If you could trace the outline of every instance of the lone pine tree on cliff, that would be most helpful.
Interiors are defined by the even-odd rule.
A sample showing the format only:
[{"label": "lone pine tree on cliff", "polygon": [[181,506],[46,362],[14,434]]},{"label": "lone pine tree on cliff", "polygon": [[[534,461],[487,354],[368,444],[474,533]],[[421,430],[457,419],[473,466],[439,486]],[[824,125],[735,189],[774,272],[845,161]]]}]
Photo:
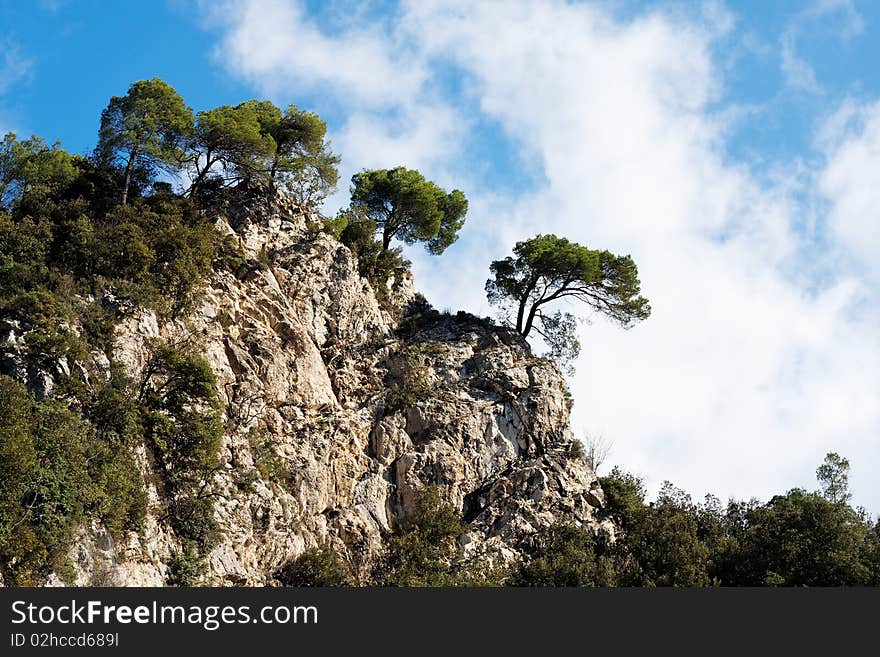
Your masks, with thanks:
[{"label": "lone pine tree on cliff", "polygon": [[352,210],[359,212],[375,223],[376,228],[381,235],[382,249],[388,251],[392,239],[396,238],[407,244],[424,241],[427,251],[437,256],[458,239],[458,232],[464,224],[468,203],[463,191],[457,190],[448,193],[434,183],[425,179],[418,171],[397,167],[392,169],[368,170],[352,176],[351,203]]},{"label": "lone pine tree on cliff", "polygon": [[490,267],[493,278],[487,279],[486,290],[489,303],[500,306],[506,319],[525,338],[533,331],[541,336],[550,348],[550,357],[569,369],[579,353],[580,345],[576,335],[576,320],[573,313],[548,310],[558,302],[566,300],[579,301],[627,328],[651,315],[648,300],[641,296],[637,268],[631,256],[617,256],[606,250],[594,250],[549,233],[516,243],[511,256],[493,262]]}]

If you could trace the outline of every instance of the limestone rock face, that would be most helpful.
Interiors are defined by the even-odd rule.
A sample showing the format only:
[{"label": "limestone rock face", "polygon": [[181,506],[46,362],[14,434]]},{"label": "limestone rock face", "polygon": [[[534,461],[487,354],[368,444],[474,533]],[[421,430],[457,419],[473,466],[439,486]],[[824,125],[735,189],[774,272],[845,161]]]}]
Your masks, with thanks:
[{"label": "limestone rock face", "polygon": [[[225,424],[221,467],[211,483],[223,539],[211,553],[205,583],[221,585],[268,585],[279,567],[309,547],[328,541],[366,574],[398,517],[411,509],[417,490],[436,483],[445,499],[460,509],[468,527],[461,549],[485,549],[506,557],[514,556],[523,540],[540,528],[565,519],[606,532],[614,529],[596,518],[604,499],[595,476],[582,460],[571,456],[568,392],[556,365],[533,355],[519,335],[467,314],[443,315],[417,304],[409,271],[394,275],[384,307],[359,273],[356,257],[342,244],[317,229],[317,219],[280,195],[271,203],[260,201],[224,207],[216,222],[258,266],[214,273],[200,292],[193,311],[187,317],[167,322],[148,309],[128,308],[117,325],[114,356],[137,378],[145,364],[151,338],[196,345],[215,373]],[[179,548],[174,532],[162,517],[163,499],[146,447],[138,457],[148,487],[149,511],[145,530],[116,543],[98,523],[78,528],[71,554],[79,585],[162,585],[168,578],[168,563]],[[17,371],[12,356],[4,366],[42,395],[52,393],[54,371]],[[277,455],[286,477],[261,476],[256,460],[255,435]],[[21,340],[21,327],[7,327],[0,340]]]}]

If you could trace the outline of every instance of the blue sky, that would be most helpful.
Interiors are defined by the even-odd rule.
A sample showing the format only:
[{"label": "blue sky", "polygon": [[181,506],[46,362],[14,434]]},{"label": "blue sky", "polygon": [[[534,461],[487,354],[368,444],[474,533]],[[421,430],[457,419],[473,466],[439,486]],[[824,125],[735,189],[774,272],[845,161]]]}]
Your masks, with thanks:
[{"label": "blue sky", "polygon": [[[31,2],[4,0],[0,2],[0,24],[6,25],[0,46],[27,67],[25,71],[0,99],[0,119],[6,127],[60,141],[71,151],[83,152],[93,147],[100,112],[110,95],[123,93],[131,81],[157,75],[172,84],[196,110],[253,97],[260,90],[228,74],[216,54],[217,39],[196,5],[180,1],[148,3],[107,3],[100,0],[46,0]],[[809,153],[810,129],[827,113],[831,100],[850,96],[871,97],[880,95],[880,38],[880,2],[852,1],[851,9],[810,16],[810,3],[800,0],[743,0],[726,4],[738,22],[728,37],[716,43],[716,56],[726,71],[725,87],[717,109],[735,105],[754,106],[761,119],[741,121],[727,145],[730,156],[759,162]],[[797,53],[814,71],[822,92],[812,93],[787,87],[779,56],[779,42],[789,30],[796,30]],[[597,3],[624,20],[654,9],[699,13],[705,3],[625,0]],[[492,124],[480,126],[479,134],[498,169],[498,179],[507,179],[515,154]],[[340,119],[338,109],[316,94],[290,92],[285,100],[317,109],[327,120]],[[333,19],[332,3],[308,2],[307,7],[329,34],[338,30],[339,21]],[[396,11],[396,2],[377,3],[366,16],[375,21],[386,21]],[[437,74],[450,89],[460,92],[459,71],[452,67],[441,67]],[[853,30],[854,14],[862,30]]]},{"label": "blue sky", "polygon": [[[655,314],[632,331],[621,331],[598,319],[582,328],[583,353],[572,381],[575,433],[603,434],[614,445],[610,460],[643,474],[654,488],[666,478],[694,493],[762,497],[796,486],[812,487],[814,470],[827,450],[838,450],[853,461],[852,484],[858,502],[880,511],[880,353],[876,296],[880,279],[873,261],[880,244],[880,3],[866,0],[654,2],[636,1],[471,3],[449,0],[391,3],[266,1],[134,3],[0,0],[0,129],[60,140],[67,149],[83,153],[93,147],[101,108],[133,80],[158,76],[173,84],[195,110],[257,97],[313,109],[327,119],[333,144],[343,157],[343,181],[360,168],[406,164],[467,193],[472,207],[461,239],[440,259],[412,250],[416,283],[436,305],[489,314],[482,288],[489,262],[536,232],[556,231],[589,245],[633,254]],[[346,182],[326,210],[346,203]]]},{"label": "blue sky", "polygon": [[[85,152],[94,145],[100,111],[112,94],[122,94],[132,81],[156,75],[171,83],[196,110],[260,95],[260,89],[227,73],[217,49],[217,35],[197,5],[179,1],[148,3],[107,3],[100,0],[46,0],[30,3],[7,0],[0,2],[0,23],[8,27],[0,46],[25,69],[0,98],[0,126],[61,141],[70,151]],[[880,3],[854,1],[849,9],[812,14],[803,0],[774,2],[746,1],[728,3],[737,20],[730,34],[714,44],[715,56],[725,72],[724,89],[712,109],[724,111],[735,105],[754,112],[736,123],[725,148],[731,158],[747,160],[756,166],[769,166],[783,158],[810,157],[811,128],[826,115],[834,100],[852,96],[871,97],[880,94],[880,38]],[[474,133],[485,156],[483,174],[491,184],[519,186],[527,182],[516,148],[492,120],[483,120]],[[779,55],[779,43],[788,32],[794,32],[798,56],[813,69],[820,92],[787,86]],[[624,21],[657,9],[686,14],[703,12],[705,3],[624,0],[596,3]],[[283,101],[312,108],[333,124],[345,120],[336,100],[308,90],[304,93],[291,89],[276,95]],[[309,12],[328,34],[339,33],[341,21],[334,9],[339,3],[308,2]],[[435,80],[464,103],[460,68],[443,64],[434,71]],[[397,12],[397,3],[384,2],[373,5],[363,18],[384,25]]]}]

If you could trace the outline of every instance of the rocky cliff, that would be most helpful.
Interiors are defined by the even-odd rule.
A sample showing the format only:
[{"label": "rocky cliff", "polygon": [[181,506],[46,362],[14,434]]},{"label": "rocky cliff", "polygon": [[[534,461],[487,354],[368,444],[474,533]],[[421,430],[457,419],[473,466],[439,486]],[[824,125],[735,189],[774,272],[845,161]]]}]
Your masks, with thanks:
[{"label": "rocky cliff", "polygon": [[[113,355],[136,380],[144,369],[151,340],[196,345],[216,376],[224,426],[220,466],[209,483],[215,497],[214,513],[224,537],[209,555],[205,582],[223,585],[269,585],[278,567],[310,547],[327,541],[365,574],[398,518],[411,508],[417,490],[436,483],[443,497],[461,511],[468,528],[460,543],[463,550],[481,549],[505,558],[515,555],[521,542],[535,530],[563,519],[599,529],[597,514],[603,500],[595,475],[574,453],[566,385],[554,363],[534,355],[517,334],[465,313],[439,314],[415,296],[409,272],[400,272],[388,283],[389,296],[380,304],[369,283],[359,275],[356,257],[346,247],[318,228],[318,219],[279,195],[273,202],[229,203],[218,211],[217,223],[248,255],[266,266],[214,272],[198,295],[194,310],[184,318],[163,321],[151,310],[120,306]],[[97,522],[77,529],[72,552],[77,584],[160,585],[166,582],[169,561],[179,548],[173,529],[161,513],[163,491],[146,447],[137,452],[149,499],[146,527],[116,542]],[[107,356],[95,352],[96,373],[69,361],[35,371],[12,359],[5,367],[38,394],[50,393],[60,372],[73,372],[90,385]],[[259,467],[257,450],[267,448],[286,476],[270,477]],[[9,345],[20,339],[13,328],[1,337]]]}]

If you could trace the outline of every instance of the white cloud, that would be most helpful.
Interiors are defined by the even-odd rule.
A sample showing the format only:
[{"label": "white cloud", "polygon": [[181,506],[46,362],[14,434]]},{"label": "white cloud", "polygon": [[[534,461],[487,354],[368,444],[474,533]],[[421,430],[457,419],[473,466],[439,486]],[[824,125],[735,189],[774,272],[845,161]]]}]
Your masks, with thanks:
[{"label": "white cloud", "polygon": [[789,23],[781,37],[780,67],[786,83],[790,88],[814,94],[820,94],[823,90],[816,77],[815,71],[811,65],[797,53],[797,41],[808,28],[814,29],[818,26],[832,30],[839,40],[846,41],[862,33],[865,23],[851,0],[815,0],[796,15]]},{"label": "white cloud", "polygon": [[30,72],[32,67],[32,62],[22,54],[17,45],[9,39],[5,39],[4,41],[0,41],[0,94],[4,94],[16,83],[27,76]]},{"label": "white cloud", "polygon": [[859,106],[847,101],[828,121],[819,141],[827,158],[827,166],[819,178],[820,190],[831,203],[828,222],[831,233],[844,253],[858,259],[858,264],[871,272],[876,281],[880,281],[880,268],[876,262],[880,251],[880,103]]},{"label": "white cloud", "polygon": [[410,45],[393,42],[394,38],[379,24],[345,26],[336,34],[326,34],[312,21],[306,17],[304,9],[299,3],[278,0],[206,3],[205,8],[212,20],[228,29],[217,54],[227,65],[268,93],[276,93],[288,86],[327,90],[354,105],[386,108],[410,100],[425,78],[425,71],[410,58]]},{"label": "white cloud", "polygon": [[782,36],[781,47],[781,70],[788,86],[793,88],[812,93],[821,93],[821,88],[817,81],[814,69],[803,59],[797,56],[795,42],[795,30],[789,30]]},{"label": "white cloud", "polygon": [[278,0],[230,1],[222,3],[205,3],[202,7],[210,23],[224,31],[224,37],[214,53],[219,61],[269,95],[288,97],[291,89],[318,92],[344,107],[347,122],[332,132],[333,148],[343,155],[338,192],[324,206],[331,212],[348,202],[348,179],[360,169],[405,165],[444,179],[443,162],[460,152],[466,121],[456,115],[431,89],[430,68],[418,46],[381,22],[357,21],[367,4],[335,3],[334,30],[324,28],[308,17],[301,3]]},{"label": "white cloud", "polygon": [[862,33],[864,29],[864,21],[855,6],[853,0],[816,0],[803,11],[802,16],[807,19],[816,20],[826,19],[831,16],[839,19],[838,33],[841,39],[847,39]]},{"label": "white cloud", "polygon": [[[866,114],[862,129],[829,138],[825,171],[799,170],[769,186],[756,180],[746,165],[724,159],[729,112],[712,112],[724,83],[712,54],[713,44],[730,30],[731,21],[711,11],[691,17],[656,10],[623,22],[599,7],[559,2],[486,3],[413,1],[383,24],[326,31],[292,5],[239,5],[226,16],[223,47],[230,70],[270,90],[281,80],[294,80],[306,86],[326,85],[328,102],[345,107],[348,120],[334,132],[334,141],[350,167],[408,165],[466,191],[472,204],[461,239],[440,259],[413,253],[417,284],[437,306],[488,312],[482,288],[490,261],[507,253],[516,240],[552,230],[588,245],[633,254],[655,313],[632,331],[621,331],[600,319],[582,331],[583,353],[573,382],[576,427],[585,426],[615,441],[614,461],[647,475],[654,486],[666,478],[696,493],[764,497],[793,486],[812,486],[814,470],[829,449],[844,453],[854,464],[852,483],[858,502],[880,509],[880,482],[869,473],[880,465],[878,314],[866,303],[873,291],[867,263],[818,273],[808,258],[834,251],[847,259],[858,246],[861,208],[873,202],[859,191],[868,178],[853,173],[869,161],[875,132]],[[474,161],[491,156],[467,150],[476,115],[499,126],[532,161],[539,182],[534,189],[506,196],[478,184],[471,176]],[[819,200],[830,204],[829,225],[837,240],[831,246],[795,228]],[[449,98],[438,91],[432,76],[451,65],[463,82],[463,95]],[[379,67],[402,67],[398,77],[361,79],[349,69],[360,69],[360,53]],[[352,33],[356,50],[339,56]],[[816,180],[827,198],[810,196]],[[291,61],[319,62],[312,68]]]},{"label": "white cloud", "polygon": [[16,122],[8,115],[6,97],[17,82],[18,83],[30,75],[32,68],[32,61],[23,55],[17,44],[12,39],[8,38],[0,38],[0,137],[15,130],[12,124]]}]

